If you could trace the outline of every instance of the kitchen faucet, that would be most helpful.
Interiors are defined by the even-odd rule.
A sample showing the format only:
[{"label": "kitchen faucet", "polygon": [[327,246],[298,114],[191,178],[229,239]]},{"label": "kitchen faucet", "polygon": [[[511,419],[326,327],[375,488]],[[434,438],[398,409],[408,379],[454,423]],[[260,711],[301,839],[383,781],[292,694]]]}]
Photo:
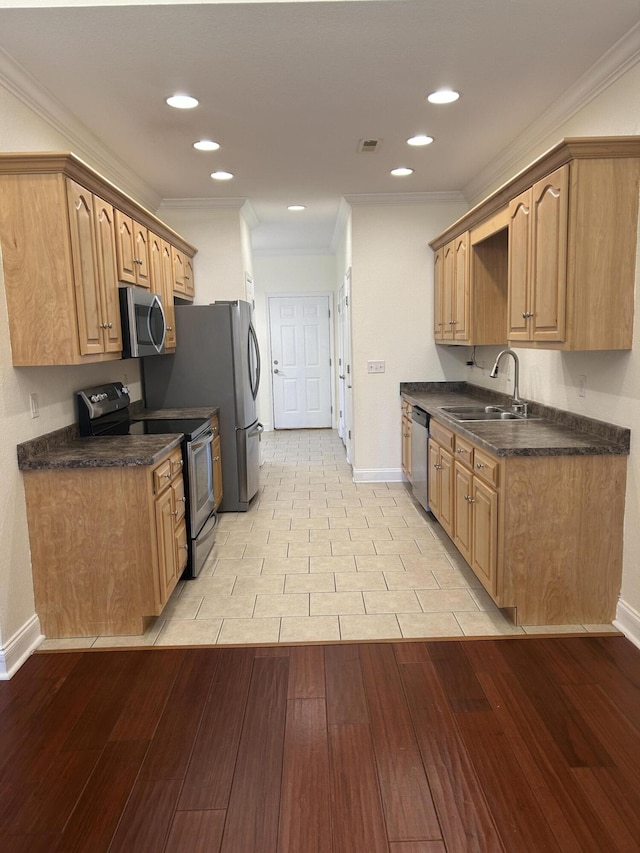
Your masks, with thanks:
[{"label": "kitchen faucet", "polygon": [[515,366],[514,371],[514,386],[512,406],[512,412],[526,416],[527,412],[528,404],[522,401],[519,396],[519,360],[516,352],[511,349],[505,349],[500,352],[497,357],[493,367],[490,373],[490,378],[496,378],[498,375],[499,363],[503,356],[509,355],[513,357]]}]

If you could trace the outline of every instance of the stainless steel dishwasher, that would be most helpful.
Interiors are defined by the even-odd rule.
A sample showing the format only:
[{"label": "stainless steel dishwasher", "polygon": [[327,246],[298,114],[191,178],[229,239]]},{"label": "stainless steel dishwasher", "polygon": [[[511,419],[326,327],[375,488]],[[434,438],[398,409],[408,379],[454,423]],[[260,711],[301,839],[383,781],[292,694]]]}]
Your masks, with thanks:
[{"label": "stainless steel dishwasher", "polygon": [[417,406],[412,407],[411,458],[412,492],[415,499],[422,505],[425,510],[429,512],[428,497],[428,450],[429,428],[429,414]]}]

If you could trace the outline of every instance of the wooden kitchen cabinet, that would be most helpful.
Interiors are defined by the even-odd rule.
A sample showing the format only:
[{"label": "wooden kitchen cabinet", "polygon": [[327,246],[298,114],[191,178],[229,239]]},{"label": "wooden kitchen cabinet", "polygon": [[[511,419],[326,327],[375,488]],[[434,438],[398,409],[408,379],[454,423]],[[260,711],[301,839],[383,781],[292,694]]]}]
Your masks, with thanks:
[{"label": "wooden kitchen cabinet", "polygon": [[434,257],[434,341],[442,344],[473,345],[506,344],[507,276],[507,222],[504,216],[504,225],[499,225],[500,233],[474,235],[469,230],[436,251]]},{"label": "wooden kitchen cabinet", "polygon": [[[613,621],[621,582],[626,457],[621,455],[523,456],[496,457],[432,418],[429,451],[429,502],[432,511],[495,603],[509,613],[517,624],[531,625],[558,624],[600,624]],[[449,501],[444,497],[451,482],[453,495]]]},{"label": "wooden kitchen cabinet", "polygon": [[222,470],[221,447],[221,440],[219,430],[219,420],[218,415],[214,415],[211,420],[212,429],[214,436],[212,447],[213,474],[214,496],[214,507],[217,512],[223,498],[223,483]]},{"label": "wooden kitchen cabinet", "polygon": [[195,286],[193,264],[193,259],[186,254],[184,257],[184,296],[188,299],[193,300],[195,293]]},{"label": "wooden kitchen cabinet", "polygon": [[173,281],[174,293],[182,298],[184,298],[186,294],[185,275],[185,254],[178,249],[172,246]]},{"label": "wooden kitchen cabinet", "polygon": [[[563,350],[607,350],[632,348],[640,178],[640,136],[564,139],[430,242],[436,256],[436,281],[444,282],[436,293],[436,305],[443,304],[444,337],[438,338],[438,316],[433,323],[437,343],[456,343],[455,337],[446,338],[447,320],[447,281],[455,280],[454,267],[446,268],[446,249],[470,232],[469,333],[464,341],[472,344],[503,343],[505,337],[513,346]],[[495,340],[496,328],[492,318],[504,323],[499,340]],[[501,213],[507,209],[506,235]]]},{"label": "wooden kitchen cabinet", "polygon": [[569,168],[567,164],[539,182],[512,201],[509,206],[509,320],[508,339],[513,342],[563,342],[566,336],[567,257]]},{"label": "wooden kitchen cabinet", "polygon": [[84,355],[119,353],[122,349],[122,341],[116,268],[114,212],[112,206],[71,180],[67,180],[67,199],[69,215],[69,231],[77,316],[79,354]]},{"label": "wooden kitchen cabinet", "polygon": [[412,422],[412,407],[410,403],[402,399],[401,408],[401,462],[402,470],[408,481],[412,482],[411,461]]},{"label": "wooden kitchen cabinet", "polygon": [[166,322],[165,348],[168,353],[174,351],[176,346],[175,319],[171,257],[171,248],[169,244],[149,230],[150,281],[151,291],[160,296],[163,306]]},{"label": "wooden kitchen cabinet", "polygon": [[36,609],[43,632],[48,637],[58,637],[142,634],[153,616],[161,613],[186,564],[187,544],[181,450],[178,446],[154,466],[135,466],[23,470],[31,551]]},{"label": "wooden kitchen cabinet", "polygon": [[147,229],[131,217],[116,209],[116,242],[118,266],[118,278],[120,282],[150,288],[150,267],[149,234]]},{"label": "wooden kitchen cabinet", "polygon": [[[0,239],[13,365],[23,366],[84,364],[121,358],[122,349],[118,292],[118,247],[129,246],[129,268],[135,271],[140,265],[131,263],[148,240],[149,231],[191,258],[196,250],[175,232],[71,154],[34,152],[0,154]],[[151,273],[147,265],[146,273],[138,271],[136,284],[149,286]],[[132,222],[125,227],[130,243],[118,231],[116,222]]]}]

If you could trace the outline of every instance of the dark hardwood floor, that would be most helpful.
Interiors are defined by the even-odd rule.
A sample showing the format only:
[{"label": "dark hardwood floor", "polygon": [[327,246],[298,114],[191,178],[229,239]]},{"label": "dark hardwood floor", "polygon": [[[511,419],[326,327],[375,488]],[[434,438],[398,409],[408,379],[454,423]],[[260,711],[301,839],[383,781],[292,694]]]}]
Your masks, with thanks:
[{"label": "dark hardwood floor", "polygon": [[640,651],[622,637],[538,638],[255,648],[159,649],[34,654],[10,682],[0,683],[0,850],[9,853],[101,853],[201,853],[446,853],[462,851],[521,853],[640,851]]}]

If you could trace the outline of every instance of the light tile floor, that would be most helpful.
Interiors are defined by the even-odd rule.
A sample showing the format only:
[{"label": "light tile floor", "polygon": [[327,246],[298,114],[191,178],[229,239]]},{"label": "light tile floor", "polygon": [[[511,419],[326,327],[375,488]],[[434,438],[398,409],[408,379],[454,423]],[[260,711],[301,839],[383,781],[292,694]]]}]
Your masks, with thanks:
[{"label": "light tile floor", "polygon": [[493,603],[433,517],[425,513],[402,483],[355,483],[336,430],[298,430],[264,433],[260,491],[247,513],[221,513],[216,543],[199,578],[179,583],[162,615],[155,620],[143,636],[78,638],[43,641],[42,649],[100,647],[283,643],[352,640],[616,631],[611,625],[512,626]]}]

